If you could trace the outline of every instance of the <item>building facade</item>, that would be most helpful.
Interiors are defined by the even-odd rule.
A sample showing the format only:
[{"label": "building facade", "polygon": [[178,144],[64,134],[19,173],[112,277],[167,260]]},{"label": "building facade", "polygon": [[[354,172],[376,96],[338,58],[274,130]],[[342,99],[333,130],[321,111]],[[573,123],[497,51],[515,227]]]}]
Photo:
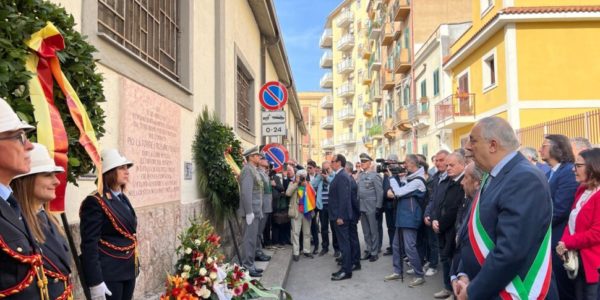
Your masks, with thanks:
[{"label": "building facade", "polygon": [[303,136],[302,143],[302,151],[299,159],[303,164],[310,159],[314,160],[318,164],[330,159],[332,154],[333,134],[333,130],[325,130],[321,128],[322,121],[327,119],[330,112],[333,105],[333,99],[330,93],[326,92],[299,92],[298,95],[304,121],[308,134]]},{"label": "building facade", "polygon": [[[135,299],[147,299],[163,291],[165,276],[173,267],[178,234],[191,217],[212,218],[204,202],[202,191],[198,191],[193,166],[192,144],[194,140],[196,120],[205,108],[231,126],[245,147],[271,142],[285,143],[292,155],[300,156],[299,142],[306,130],[274,7],[272,0],[244,1],[186,1],[176,0],[154,1],[86,1],[52,0],[73,15],[79,31],[88,36],[88,42],[97,48],[98,67],[104,78],[104,90],[107,102],[102,104],[106,114],[105,136],[100,140],[101,148],[119,148],[124,155],[133,160],[128,191],[138,218],[138,237],[140,242],[141,272],[137,280]],[[277,138],[262,137],[260,117],[261,110],[257,94],[263,84],[269,81],[279,81],[288,86],[289,100],[285,108],[288,123],[286,136]],[[74,232],[78,238],[78,211],[81,201],[95,189],[93,175],[90,179],[80,178],[78,186],[68,185],[66,211]],[[227,233],[224,220],[214,220],[218,232]],[[224,238],[224,245],[231,254],[232,238]],[[83,298],[78,293],[76,299]]]},{"label": "building facade", "polygon": [[594,53],[600,42],[596,37],[600,34],[600,8],[597,1],[511,0],[473,0],[471,13],[473,26],[452,46],[444,68],[451,74],[453,95],[436,106],[436,124],[438,128],[451,129],[454,148],[464,144],[475,121],[488,116],[499,116],[506,119],[517,129],[566,116],[581,113],[600,106],[600,93],[595,86],[595,78],[600,75],[600,58]]}]

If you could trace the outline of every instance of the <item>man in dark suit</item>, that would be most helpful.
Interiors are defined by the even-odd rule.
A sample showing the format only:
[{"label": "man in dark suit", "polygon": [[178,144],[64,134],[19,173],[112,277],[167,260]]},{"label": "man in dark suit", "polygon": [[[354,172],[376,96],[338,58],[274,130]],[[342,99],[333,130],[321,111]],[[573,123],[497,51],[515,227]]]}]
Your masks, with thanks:
[{"label": "man in dark suit", "polygon": [[331,166],[335,173],[334,178],[329,188],[329,212],[330,218],[336,222],[336,229],[339,247],[342,253],[342,268],[337,272],[333,273],[331,279],[335,281],[352,278],[352,256],[350,240],[350,226],[355,218],[352,205],[352,178],[343,170],[346,163],[345,157],[340,154],[336,154],[331,162]]},{"label": "man in dark suit", "polygon": [[552,203],[548,184],[543,175],[517,151],[519,143],[513,129],[508,122],[498,117],[487,117],[478,122],[471,131],[466,149],[472,153],[474,162],[484,171],[488,173],[483,178],[480,191],[473,202],[466,229],[461,231],[462,247],[461,253],[462,265],[458,270],[460,274],[454,291],[458,299],[498,299],[512,296],[521,299],[558,299],[552,280],[550,238],[552,214]]},{"label": "man in dark suit", "polygon": [[[12,109],[4,99],[0,98],[0,236],[4,244],[0,249],[0,291],[11,299],[27,300],[34,299],[40,299],[42,291],[37,285],[38,278],[34,275],[28,279],[28,271],[34,271],[33,275],[41,271],[23,257],[19,257],[14,253],[26,256],[30,259],[35,257],[41,261],[35,242],[23,217],[19,206],[9,186],[10,183],[15,176],[28,173],[30,169],[30,159],[28,153],[34,148],[27,138],[26,132],[32,130],[32,126],[22,123]],[[27,284],[19,286],[24,279]]]},{"label": "man in dark suit", "polygon": [[[546,174],[550,188],[553,206],[552,219],[552,240],[551,249],[555,249],[561,238],[568,221],[578,185],[573,170],[574,155],[569,138],[563,135],[553,134],[546,137],[539,150],[542,158],[551,168]],[[569,279],[563,266],[563,262],[556,252],[552,250],[552,264],[560,299],[565,300],[575,299],[575,293],[573,281]]]}]

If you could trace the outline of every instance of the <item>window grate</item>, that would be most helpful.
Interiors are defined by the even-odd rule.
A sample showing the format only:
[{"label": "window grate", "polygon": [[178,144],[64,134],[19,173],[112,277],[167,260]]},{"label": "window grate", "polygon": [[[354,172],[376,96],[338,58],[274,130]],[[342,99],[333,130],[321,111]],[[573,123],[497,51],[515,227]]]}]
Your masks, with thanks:
[{"label": "window grate", "polygon": [[242,69],[238,68],[237,73],[237,121],[238,127],[248,132],[251,132],[251,120],[250,115],[251,105],[249,97],[250,95],[250,88],[252,79],[248,77]]},{"label": "window grate", "polygon": [[179,0],[98,0],[98,30],[117,43],[122,46],[159,71],[176,80],[180,80],[178,64],[179,30]]}]

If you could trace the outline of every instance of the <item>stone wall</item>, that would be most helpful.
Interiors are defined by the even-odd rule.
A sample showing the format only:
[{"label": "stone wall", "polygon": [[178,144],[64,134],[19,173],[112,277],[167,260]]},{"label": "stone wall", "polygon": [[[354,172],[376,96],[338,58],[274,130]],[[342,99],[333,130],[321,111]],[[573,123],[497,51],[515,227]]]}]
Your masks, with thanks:
[{"label": "stone wall", "polygon": [[[138,228],[137,233],[140,243],[139,248],[140,252],[141,270],[137,280],[134,299],[154,299],[165,290],[166,274],[174,271],[174,265],[177,259],[175,250],[179,243],[177,237],[184,228],[188,226],[191,219],[210,219],[217,232],[222,236],[222,250],[227,258],[234,258],[235,252],[234,245],[228,223],[222,220],[216,220],[211,212],[209,207],[205,206],[203,200],[185,205],[178,202],[172,202],[154,206],[135,208],[138,219]],[[76,270],[72,275],[76,285],[75,299],[85,299]],[[79,224],[71,224],[70,226],[79,254],[80,237]],[[239,245],[240,235],[237,220],[232,220]]]}]

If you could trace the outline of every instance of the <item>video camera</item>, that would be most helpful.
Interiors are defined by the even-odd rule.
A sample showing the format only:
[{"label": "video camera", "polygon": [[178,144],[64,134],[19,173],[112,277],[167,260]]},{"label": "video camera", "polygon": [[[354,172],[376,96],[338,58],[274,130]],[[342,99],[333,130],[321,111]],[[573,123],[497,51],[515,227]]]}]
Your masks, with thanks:
[{"label": "video camera", "polygon": [[406,173],[406,169],[402,166],[405,163],[400,161],[392,160],[388,160],[380,158],[375,161],[379,164],[377,165],[376,172],[380,173],[384,173],[387,169],[393,175],[397,175],[402,173]]}]

